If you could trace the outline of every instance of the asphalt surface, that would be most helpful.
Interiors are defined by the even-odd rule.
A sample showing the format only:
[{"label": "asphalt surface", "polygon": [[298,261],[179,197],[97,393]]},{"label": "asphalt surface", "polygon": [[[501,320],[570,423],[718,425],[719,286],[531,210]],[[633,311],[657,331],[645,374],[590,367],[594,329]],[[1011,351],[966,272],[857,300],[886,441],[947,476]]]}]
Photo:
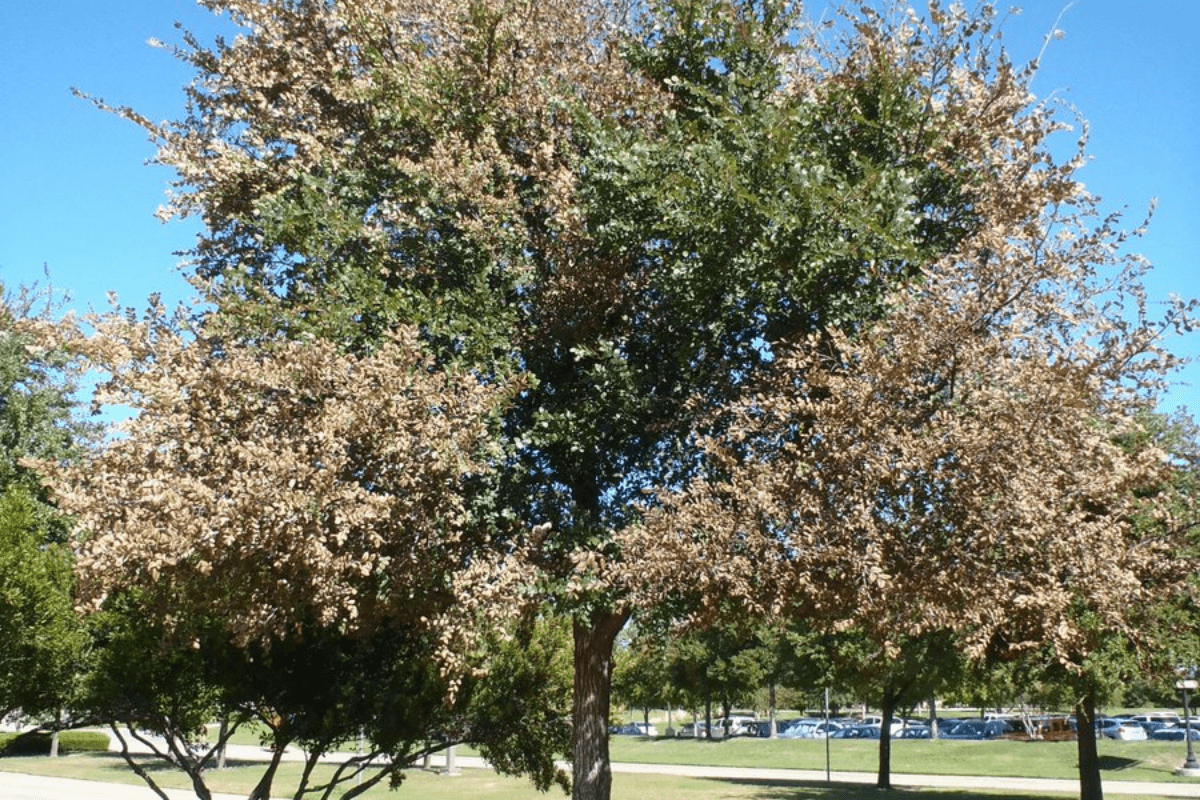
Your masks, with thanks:
[{"label": "asphalt surface", "polygon": [[[145,785],[126,785],[0,772],[0,800],[155,800],[158,796]],[[817,770],[613,763],[613,772],[629,774],[662,774],[733,780],[804,784],[825,783],[827,773]],[[895,788],[924,788],[1027,792],[1050,792],[1078,795],[1078,781],[1072,780],[936,775],[892,774],[892,783]],[[1104,787],[1106,795],[1146,795],[1176,798],[1200,798],[1200,781],[1184,783],[1160,783],[1105,780]],[[829,779],[833,783],[875,786],[875,773],[855,772],[831,772]],[[229,746],[226,756],[231,760],[263,760],[266,754],[262,748],[250,746]],[[458,756],[455,764],[462,769],[487,768],[480,758]],[[166,790],[171,800],[195,800],[195,794],[188,790]],[[213,800],[244,800],[243,796],[215,794]],[[285,758],[299,760],[303,757],[299,751],[286,753]],[[444,758],[434,758],[434,767],[444,767]]]}]

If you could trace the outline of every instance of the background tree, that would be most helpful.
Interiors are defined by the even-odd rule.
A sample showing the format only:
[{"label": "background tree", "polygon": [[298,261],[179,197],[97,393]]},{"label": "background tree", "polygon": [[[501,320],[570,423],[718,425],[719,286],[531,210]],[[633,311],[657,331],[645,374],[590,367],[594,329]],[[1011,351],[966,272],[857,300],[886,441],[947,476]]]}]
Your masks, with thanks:
[{"label": "background tree", "polygon": [[70,524],[54,505],[36,470],[28,462],[33,459],[50,459],[64,462],[77,457],[90,439],[92,428],[73,416],[74,367],[62,351],[30,352],[30,340],[17,329],[20,325],[53,314],[56,298],[52,290],[22,289],[9,294],[0,286],[0,475],[0,719],[17,710],[30,717],[58,716],[70,701],[83,652],[83,635],[73,616],[71,554],[65,545]]},{"label": "background tree", "polygon": [[932,630],[915,637],[899,637],[885,651],[877,641],[851,630],[823,637],[823,644],[833,665],[833,678],[837,685],[850,689],[859,698],[880,710],[880,730],[878,754],[877,787],[890,790],[890,761],[893,723],[921,703],[955,685],[963,673],[965,661],[952,632]]},{"label": "background tree", "polygon": [[[670,639],[668,667],[674,683],[704,708],[704,738],[716,738],[729,734],[724,727],[735,709],[749,707],[757,690],[766,684],[766,668],[767,650],[758,634],[757,626],[730,618],[700,627],[678,627]],[[714,727],[713,715],[714,704],[721,715]],[[702,738],[698,728],[695,736]]]},{"label": "background tree", "polygon": [[652,708],[669,708],[679,702],[679,690],[672,684],[668,662],[669,635],[665,628],[655,626],[645,629],[639,627],[632,631],[626,629],[629,640],[615,655],[612,690],[617,701],[642,711],[644,724],[649,725],[649,713]]},{"label": "background tree", "polygon": [[47,545],[38,502],[19,487],[8,487],[0,497],[0,670],[0,720],[15,711],[32,718],[57,717],[73,698],[76,672],[80,666],[84,642],[72,605],[72,564],[69,551],[60,544]]},{"label": "background tree", "polygon": [[1166,455],[1168,468],[1157,481],[1147,481],[1132,490],[1143,508],[1134,507],[1129,523],[1133,538],[1148,546],[1167,542],[1169,558],[1152,581],[1147,581],[1145,601],[1129,611],[1124,625],[1115,625],[1084,599],[1076,600],[1080,641],[1070,653],[1057,652],[1058,660],[1047,669],[1049,679],[1071,691],[1078,733],[1081,793],[1084,798],[1102,798],[1102,789],[1096,731],[1097,709],[1119,700],[1125,687],[1137,676],[1155,676],[1172,682],[1180,666],[1194,663],[1196,636],[1194,594],[1189,584],[1193,583],[1196,552],[1195,426],[1182,416],[1171,420],[1146,411],[1116,441],[1122,449],[1133,454],[1147,448]]}]

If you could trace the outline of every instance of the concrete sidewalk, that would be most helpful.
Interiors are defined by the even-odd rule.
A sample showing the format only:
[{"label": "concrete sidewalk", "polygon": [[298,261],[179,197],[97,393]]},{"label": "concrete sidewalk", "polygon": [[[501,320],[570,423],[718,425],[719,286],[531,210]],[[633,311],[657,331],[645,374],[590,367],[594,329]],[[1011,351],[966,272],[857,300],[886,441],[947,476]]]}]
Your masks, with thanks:
[{"label": "concrete sidewalk", "polygon": [[[5,800],[159,800],[159,796],[144,784],[132,785],[47,777],[0,771],[0,799]],[[196,793],[186,790],[166,789],[166,793],[173,800],[196,800]],[[232,795],[213,794],[213,800],[245,800],[245,798]]]}]

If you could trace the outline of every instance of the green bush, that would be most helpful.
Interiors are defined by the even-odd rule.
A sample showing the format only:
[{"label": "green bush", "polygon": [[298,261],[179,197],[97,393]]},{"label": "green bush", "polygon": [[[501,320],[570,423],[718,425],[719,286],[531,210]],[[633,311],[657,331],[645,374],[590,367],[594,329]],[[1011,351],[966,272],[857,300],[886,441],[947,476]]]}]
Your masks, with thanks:
[{"label": "green bush", "polygon": [[[0,733],[0,756],[25,756],[48,755],[51,747],[51,734],[41,731],[18,734],[12,733]],[[59,753],[107,751],[109,746],[109,738],[105,733],[90,731],[65,731],[59,734]]]}]

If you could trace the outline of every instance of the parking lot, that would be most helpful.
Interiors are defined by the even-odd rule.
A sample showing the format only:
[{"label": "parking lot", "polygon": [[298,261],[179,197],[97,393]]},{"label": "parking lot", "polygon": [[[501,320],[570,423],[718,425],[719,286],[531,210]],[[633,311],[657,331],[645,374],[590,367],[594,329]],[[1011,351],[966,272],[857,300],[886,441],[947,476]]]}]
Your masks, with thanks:
[{"label": "parking lot", "polygon": [[[1016,716],[1009,715],[978,718],[951,717],[938,719],[936,729],[925,719],[894,720],[890,728],[893,739],[946,739],[987,740],[992,739],[1063,740],[1076,738],[1075,718],[1064,715]],[[1193,718],[1189,729],[1188,722],[1173,712],[1148,712],[1144,713],[1103,717],[1096,720],[1097,737],[1124,741],[1183,741],[1190,735],[1191,741],[1200,741],[1200,726]],[[652,737],[669,736],[688,738],[770,737],[770,721],[746,715],[712,719],[711,734],[702,720],[686,723],[674,729],[651,722],[633,722],[611,728],[610,734]],[[776,719],[776,736],[781,739],[880,739],[882,721],[877,717],[842,717],[828,718],[809,716]]]}]

